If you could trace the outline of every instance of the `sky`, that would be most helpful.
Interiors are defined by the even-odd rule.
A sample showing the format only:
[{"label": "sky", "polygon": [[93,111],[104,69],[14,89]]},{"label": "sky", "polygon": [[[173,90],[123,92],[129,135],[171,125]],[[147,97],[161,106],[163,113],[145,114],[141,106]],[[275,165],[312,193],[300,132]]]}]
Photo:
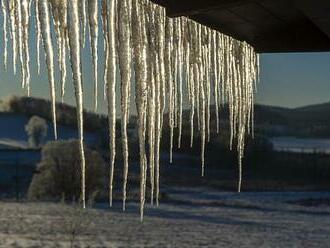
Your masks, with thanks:
[{"label": "sky", "polygon": [[330,102],[330,53],[298,53],[294,54],[265,54],[261,55],[261,81],[258,87],[257,99],[257,103],[287,107],[297,107],[326,102]]},{"label": "sky", "polygon": [[[286,107],[297,107],[326,102],[330,102],[330,53],[310,53],[300,54],[261,54],[261,78],[256,97],[256,102],[262,104]],[[43,57],[42,60],[41,75],[37,76],[36,55],[34,37],[31,37],[31,46],[30,50],[31,56],[31,96],[45,98],[49,99],[49,89],[47,75],[47,71]],[[7,71],[4,71],[3,60],[3,48],[0,44],[0,100],[11,95],[26,95],[25,91],[21,89],[20,82],[20,73],[14,76],[11,61],[9,60]],[[84,91],[85,107],[91,111],[93,104],[93,89],[92,64],[88,44],[83,52]],[[106,113],[106,103],[103,99],[103,80],[102,71],[103,63],[102,58],[99,62],[99,81],[100,85],[99,90],[100,107],[99,112]],[[67,94],[66,92],[65,102],[69,104],[75,104],[73,86],[71,79],[71,71],[68,66]],[[57,95],[60,96],[60,88],[58,83],[57,91]],[[59,73],[55,77],[59,79]],[[60,97],[56,98],[59,102]]]}]

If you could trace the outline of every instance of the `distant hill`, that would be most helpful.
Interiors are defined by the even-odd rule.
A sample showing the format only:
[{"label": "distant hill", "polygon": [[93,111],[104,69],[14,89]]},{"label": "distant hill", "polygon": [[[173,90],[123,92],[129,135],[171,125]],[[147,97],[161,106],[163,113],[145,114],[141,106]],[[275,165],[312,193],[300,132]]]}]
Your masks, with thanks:
[{"label": "distant hill", "polygon": [[323,103],[325,104],[312,105],[293,109],[259,105],[256,105],[255,112],[255,118],[257,130],[268,135],[287,135],[301,137],[307,137],[330,138],[330,103]]},{"label": "distant hill", "polygon": [[[31,117],[37,115],[51,122],[52,120],[51,108],[51,104],[49,100],[37,98],[13,96],[1,102],[1,109],[5,112],[20,114],[27,117]],[[58,124],[76,129],[77,125],[76,108],[67,104],[63,103],[56,103],[57,121]],[[85,110],[84,113],[84,128],[88,131],[95,132],[100,130],[107,125],[107,118],[103,115],[98,114],[89,112]]]},{"label": "distant hill", "polygon": [[[29,118],[21,114],[12,113],[4,112],[0,112],[0,144],[5,145],[3,144],[9,145],[15,147],[28,148],[28,142],[27,144],[28,137],[25,130],[25,126],[28,122]],[[78,133],[76,129],[61,125],[58,125],[58,138],[66,140],[67,139],[75,139],[78,137]],[[85,137],[85,141],[89,144],[95,144],[98,138],[96,134],[90,132],[86,132]],[[49,121],[47,121],[48,126],[48,130],[47,134],[46,141],[54,139],[53,130],[53,124]]]},{"label": "distant hill", "polygon": [[[296,108],[287,108],[270,106],[255,104],[255,132],[267,136],[286,136],[307,137],[330,138],[330,103],[322,103],[324,104],[313,105]],[[34,115],[40,116],[51,122],[50,103],[48,100],[24,97],[11,97],[9,100],[1,101],[2,108],[7,112],[19,114],[28,118]],[[77,128],[76,115],[76,108],[65,104],[57,103],[57,120],[60,125],[75,129]],[[84,118],[85,130],[92,132],[107,132],[107,116],[85,111]],[[220,112],[222,130],[228,129],[228,108],[224,107]],[[189,110],[184,110],[183,115],[184,135],[190,134]],[[136,117],[131,117],[130,128],[133,129],[136,124]],[[212,114],[211,121],[211,129],[215,131],[215,121],[214,114]],[[118,119],[118,131],[120,134],[120,122]],[[166,127],[167,125],[167,114],[164,119]],[[211,112],[214,113],[214,108],[212,105]]]},{"label": "distant hill", "polygon": [[[325,104],[313,105],[297,108],[289,108],[269,106],[257,104],[255,106],[255,114],[254,118],[255,124],[255,133],[267,136],[290,136],[303,137],[326,138],[330,138],[330,103],[323,103]],[[228,107],[226,106],[220,111],[222,132],[229,128],[228,121]],[[214,131],[216,128],[215,114],[214,113],[215,109],[212,105],[211,110],[212,114],[211,119],[211,127]],[[184,113],[184,118],[185,122],[189,121],[189,112],[187,109]],[[184,123],[187,127],[189,131],[189,123]]]}]

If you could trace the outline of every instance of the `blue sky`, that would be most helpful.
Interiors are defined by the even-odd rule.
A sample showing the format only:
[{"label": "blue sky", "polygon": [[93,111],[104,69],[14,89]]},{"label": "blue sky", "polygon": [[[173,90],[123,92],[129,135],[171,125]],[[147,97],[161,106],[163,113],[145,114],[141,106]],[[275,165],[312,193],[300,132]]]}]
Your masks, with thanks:
[{"label": "blue sky", "polygon": [[261,58],[261,82],[258,88],[257,98],[257,102],[263,104],[290,107],[295,107],[326,102],[330,102],[330,53],[306,53],[304,54],[264,54]]},{"label": "blue sky", "polygon": [[[330,102],[330,53],[307,53],[305,54],[265,54],[261,55],[261,81],[259,85],[256,99],[257,103],[271,105],[289,107],[295,107],[325,102]],[[31,95],[37,97],[49,98],[49,91],[45,63],[42,63],[42,74],[38,77],[36,70],[35,47],[31,45],[31,68],[32,82]],[[25,93],[20,86],[20,78],[19,74],[14,77],[11,62],[9,62],[9,69],[5,72],[2,65],[0,67],[0,99],[11,95],[24,95]],[[92,109],[93,97],[92,70],[92,66],[88,48],[85,47],[83,64],[84,72],[85,106],[88,109]],[[74,94],[71,80],[67,81],[67,93],[64,101],[70,104],[74,104]],[[106,104],[102,99],[103,84],[100,86],[99,96],[100,100],[100,112],[106,112]],[[102,84],[102,74],[100,69],[99,82]],[[68,76],[71,77],[71,71],[68,66]],[[0,46],[0,55],[3,54],[3,48]],[[30,43],[34,44],[33,36]],[[103,66],[102,59],[99,66]],[[4,61],[1,55],[0,62]],[[55,78],[59,78],[58,74]],[[60,93],[58,90],[58,97]]]}]

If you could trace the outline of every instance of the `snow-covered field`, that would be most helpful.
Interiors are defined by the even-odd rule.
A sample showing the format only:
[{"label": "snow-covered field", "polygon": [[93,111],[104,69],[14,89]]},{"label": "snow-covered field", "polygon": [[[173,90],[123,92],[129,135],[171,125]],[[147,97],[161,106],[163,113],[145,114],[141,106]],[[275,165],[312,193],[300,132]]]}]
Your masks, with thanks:
[{"label": "snow-covered field", "polygon": [[314,152],[321,153],[330,154],[330,139],[305,138],[285,137],[275,137],[271,139],[271,141],[276,151],[285,151],[297,153],[316,153]]},{"label": "snow-covered field", "polygon": [[0,203],[0,247],[70,247],[71,243],[78,247],[207,247],[314,247],[321,248],[330,246],[330,206],[326,204],[317,206],[305,206],[289,203],[300,199],[330,199],[330,192],[288,193],[243,193],[239,195],[234,193],[216,192],[204,189],[173,189],[168,191],[171,201],[164,203],[158,208],[147,206],[144,223],[139,222],[138,208],[137,204],[130,204],[127,213],[121,213],[119,201],[113,210],[109,211],[106,205],[97,205],[92,209],[83,212],[80,208],[69,207],[60,204],[42,203],[12,203],[4,202]]}]

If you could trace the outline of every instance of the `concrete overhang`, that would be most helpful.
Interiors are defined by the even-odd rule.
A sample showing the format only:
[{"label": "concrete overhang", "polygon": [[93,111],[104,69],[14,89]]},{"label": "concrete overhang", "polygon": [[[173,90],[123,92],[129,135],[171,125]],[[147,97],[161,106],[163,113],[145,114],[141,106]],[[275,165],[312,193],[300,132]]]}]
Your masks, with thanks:
[{"label": "concrete overhang", "polygon": [[325,52],[330,51],[330,0],[152,0],[152,1],[165,7],[167,15],[171,17],[185,16],[204,25],[240,40],[246,41],[253,45],[258,52],[263,53],[296,52]]}]

